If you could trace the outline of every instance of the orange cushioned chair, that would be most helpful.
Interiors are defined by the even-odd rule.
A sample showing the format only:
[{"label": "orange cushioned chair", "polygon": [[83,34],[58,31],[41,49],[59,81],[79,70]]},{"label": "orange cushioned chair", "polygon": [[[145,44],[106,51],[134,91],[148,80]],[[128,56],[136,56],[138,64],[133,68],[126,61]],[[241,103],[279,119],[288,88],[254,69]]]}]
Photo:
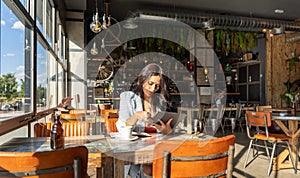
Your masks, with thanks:
[{"label": "orange cushioned chair", "polygon": [[[267,173],[268,177],[270,175],[273,161],[274,154],[277,144],[285,144],[288,148],[290,155],[290,159],[291,159],[293,163],[291,164],[295,165],[293,157],[291,156],[292,154],[289,142],[290,137],[284,134],[275,134],[269,133],[269,130],[268,130],[271,125],[271,112],[262,112],[246,111],[246,116],[245,114],[246,122],[246,126],[247,134],[250,140],[246,158],[244,164],[245,169],[248,163],[248,159],[251,148],[255,149],[256,147],[256,152],[254,153],[253,151],[253,155],[254,159],[258,156],[258,147],[262,147],[266,149],[267,154],[270,159]],[[252,126],[255,127],[262,127],[265,129],[264,132],[258,130],[254,133],[250,130]],[[271,157],[270,157],[269,152],[269,148],[266,143],[270,143],[273,144]],[[263,145],[258,143],[261,141],[265,144]],[[295,171],[296,173],[296,168]]]},{"label": "orange cushioned chair", "polygon": [[77,146],[75,147],[70,147],[63,149],[49,151],[33,152],[0,152],[0,177],[12,177],[41,178],[80,178],[88,178],[87,169],[88,151],[86,147],[82,146]]},{"label": "orange cushioned chair", "polygon": [[178,177],[184,178],[185,177],[198,177],[202,176],[211,177],[232,177],[233,167],[234,150],[235,136],[233,135],[223,137],[210,140],[164,140],[155,145],[154,153],[153,168],[153,177],[161,178]]}]

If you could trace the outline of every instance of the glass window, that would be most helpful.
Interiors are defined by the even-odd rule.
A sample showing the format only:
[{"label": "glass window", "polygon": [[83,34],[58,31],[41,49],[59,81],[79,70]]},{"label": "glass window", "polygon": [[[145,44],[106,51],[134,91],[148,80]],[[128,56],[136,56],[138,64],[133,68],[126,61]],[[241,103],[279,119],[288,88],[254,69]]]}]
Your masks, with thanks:
[{"label": "glass window", "polygon": [[53,38],[52,36],[53,26],[52,22],[53,24],[52,13],[52,8],[50,3],[48,2],[50,1],[47,1],[46,12],[46,39],[50,46],[52,46],[52,43]]},{"label": "glass window", "polygon": [[43,110],[48,108],[47,103],[47,82],[48,84],[47,77],[47,52],[40,43],[37,43],[37,82],[36,97],[37,109],[38,111]]},{"label": "glass window", "polygon": [[37,3],[36,6],[36,16],[37,20],[36,22],[37,26],[42,33],[43,33],[44,26],[44,22],[43,13],[44,7],[43,9],[44,0],[39,0],[35,2]]},{"label": "glass window", "polygon": [[59,36],[58,40],[59,38],[58,45],[58,56],[60,57],[61,61],[64,61],[65,54],[64,56],[65,48],[65,36],[63,30],[62,25],[59,25]]},{"label": "glass window", "polygon": [[53,56],[49,55],[49,63],[48,70],[49,68],[48,75],[48,79],[49,83],[48,86],[50,86],[46,89],[48,89],[48,94],[49,98],[48,101],[47,105],[48,104],[50,108],[57,106],[57,90],[56,70],[57,72],[56,68],[57,64],[55,58]]},{"label": "glass window", "polygon": [[25,0],[19,0],[24,7],[26,7]]},{"label": "glass window", "polygon": [[10,10],[2,0],[1,3],[1,20],[0,37],[1,41],[0,66],[0,118],[8,118],[23,114],[32,111],[30,98],[31,96],[31,59],[32,57],[31,52],[32,48],[31,41],[31,36],[32,32],[31,29],[25,27],[22,23]]},{"label": "glass window", "polygon": [[59,98],[58,102],[60,103],[61,99],[65,97],[65,96],[64,92],[65,94],[64,81],[64,72],[63,68],[59,65],[58,66],[58,100]]}]

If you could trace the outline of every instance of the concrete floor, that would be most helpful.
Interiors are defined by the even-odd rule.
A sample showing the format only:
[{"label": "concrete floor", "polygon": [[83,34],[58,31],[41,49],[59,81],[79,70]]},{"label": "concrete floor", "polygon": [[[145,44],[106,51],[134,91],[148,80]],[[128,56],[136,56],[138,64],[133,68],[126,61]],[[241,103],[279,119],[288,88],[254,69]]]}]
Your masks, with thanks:
[{"label": "concrete floor", "polygon": [[[235,152],[234,163],[234,168],[233,177],[240,178],[244,177],[249,178],[253,178],[268,177],[267,174],[267,170],[269,165],[269,161],[264,149],[262,148],[259,153],[261,153],[260,155],[245,168],[244,167],[244,162],[246,158],[246,153],[248,148],[249,142],[249,140],[246,133],[241,133],[240,131],[233,134],[236,136]],[[300,177],[300,171],[299,169],[297,174],[295,174],[293,169],[283,169],[285,170],[273,171],[272,171],[269,177],[272,178],[293,178]],[[275,151],[275,156],[281,152],[281,148],[279,146],[276,152]],[[252,154],[250,154],[248,161],[249,162],[252,158]],[[225,132],[230,135],[230,133],[229,129]],[[221,136],[223,135],[219,133],[218,132],[216,136]]]}]

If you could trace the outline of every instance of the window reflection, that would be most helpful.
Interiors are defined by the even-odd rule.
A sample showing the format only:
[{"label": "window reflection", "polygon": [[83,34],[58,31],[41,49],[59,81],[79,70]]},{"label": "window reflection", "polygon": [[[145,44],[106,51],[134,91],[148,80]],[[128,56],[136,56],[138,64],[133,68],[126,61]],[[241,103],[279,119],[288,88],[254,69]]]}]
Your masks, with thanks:
[{"label": "window reflection", "polygon": [[23,114],[31,111],[30,103],[31,91],[31,87],[30,83],[31,77],[31,29],[25,28],[21,21],[13,14],[3,1],[1,1],[1,25],[0,32],[1,36],[0,71],[0,118],[8,118]]},{"label": "window reflection", "polygon": [[38,43],[37,48],[37,81],[36,96],[37,110],[43,110],[48,108],[47,103],[47,87],[48,83],[47,78],[47,52],[40,43]]},{"label": "window reflection", "polygon": [[43,9],[44,0],[39,0],[35,2],[37,3],[36,6],[36,15],[37,19],[36,24],[40,31],[43,32],[44,26],[43,13],[44,7]]},{"label": "window reflection", "polygon": [[53,24],[52,13],[52,9],[51,5],[49,1],[47,1],[46,12],[46,39],[50,46],[52,46],[52,39],[53,41],[52,32],[53,25],[52,22]]}]

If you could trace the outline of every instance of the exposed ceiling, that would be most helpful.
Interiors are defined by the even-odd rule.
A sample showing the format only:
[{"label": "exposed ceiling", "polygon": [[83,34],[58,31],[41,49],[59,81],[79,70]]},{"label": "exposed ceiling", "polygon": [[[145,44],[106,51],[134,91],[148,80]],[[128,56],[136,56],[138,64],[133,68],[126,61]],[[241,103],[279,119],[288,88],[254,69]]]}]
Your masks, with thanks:
[{"label": "exposed ceiling", "polygon": [[[109,14],[120,22],[121,21],[126,19],[130,16],[132,12],[137,12],[137,10],[148,10],[160,12],[179,13],[183,12],[206,13],[220,15],[237,16],[279,20],[286,21],[300,21],[300,0],[222,0],[147,0],[106,0],[109,1]],[[68,12],[84,12],[87,17],[81,20],[89,21],[93,14],[95,11],[96,0],[62,0]],[[90,69],[88,79],[95,79],[97,74],[99,65],[101,62],[93,60],[88,62],[89,71]],[[79,36],[78,29],[72,27],[70,28],[76,32],[73,35],[75,43],[77,41],[80,46],[83,45],[83,34]],[[104,0],[99,0],[97,1],[100,13],[102,15],[105,8],[104,5]],[[275,9],[283,10],[284,14],[276,14]],[[72,35],[69,31],[69,35],[72,36]]]},{"label": "exposed ceiling", "polygon": [[[128,16],[129,12],[139,9],[149,9],[154,10],[163,8],[172,11],[177,12],[184,9],[194,11],[216,13],[216,14],[239,15],[247,17],[268,18],[272,19],[285,20],[289,20],[293,21],[299,19],[300,19],[300,13],[299,9],[300,5],[300,1],[298,0],[231,0],[164,0],[109,0],[109,11],[112,16],[119,20],[123,20]],[[93,5],[90,7],[95,7],[96,0],[64,0],[67,9],[74,10],[95,10],[93,9],[89,9],[87,3]],[[285,10],[283,14],[275,14],[275,9]],[[97,3],[101,6],[103,11],[104,0],[98,0]]]}]

